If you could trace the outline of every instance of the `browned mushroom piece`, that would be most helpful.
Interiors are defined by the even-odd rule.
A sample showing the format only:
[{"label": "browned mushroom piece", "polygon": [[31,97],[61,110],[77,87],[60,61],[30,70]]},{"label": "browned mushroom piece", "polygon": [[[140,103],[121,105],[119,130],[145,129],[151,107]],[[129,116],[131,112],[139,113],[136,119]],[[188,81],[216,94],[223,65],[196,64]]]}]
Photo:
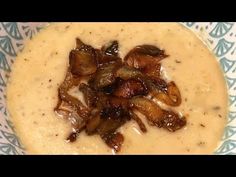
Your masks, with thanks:
[{"label": "browned mushroom piece", "polygon": [[134,67],[141,70],[144,69],[145,69],[145,67],[151,64],[157,63],[161,60],[167,57],[169,55],[166,55],[164,50],[160,50],[158,47],[151,45],[139,45],[141,46],[137,46],[133,49],[125,56],[124,60],[127,65]]},{"label": "browned mushroom piece", "polygon": [[147,86],[145,84],[141,79],[127,79],[129,80],[125,80],[119,83],[115,90],[113,94],[114,95],[118,97],[129,98],[131,98],[138,95],[146,95],[148,92]]},{"label": "browned mushroom piece", "polygon": [[118,69],[117,70],[115,74],[117,78],[118,77],[121,78],[125,80],[133,78],[140,78],[144,77],[142,73],[137,69],[129,66],[124,66],[124,65]]},{"label": "browned mushroom piece", "polygon": [[127,112],[121,107],[109,107],[103,109],[100,114],[100,121],[98,126],[96,129],[98,133],[108,146],[112,148],[117,152],[119,151],[122,144],[124,140],[122,135],[122,139],[121,137],[121,134],[117,134],[117,129],[122,126],[125,122],[129,120],[129,116]]},{"label": "browned mushroom piece", "polygon": [[69,62],[71,70],[71,71],[73,74],[81,76],[88,75],[95,73],[97,69],[97,66],[95,58],[95,54],[93,54],[86,52],[82,51],[75,49],[77,50],[73,50],[70,52],[69,59],[70,59]]},{"label": "browned mushroom piece", "polygon": [[76,86],[80,83],[81,77],[79,77],[75,75],[72,74],[69,69],[68,69],[66,73],[65,79],[64,80],[61,84],[59,88],[59,95],[61,91],[62,92],[65,92],[70,91],[68,90],[74,86]]},{"label": "browned mushroom piece", "polygon": [[128,111],[129,105],[129,100],[121,97],[110,96],[107,98],[109,98],[106,103],[106,107],[111,107],[116,108],[120,107],[126,111]]},{"label": "browned mushroom piece", "polygon": [[56,108],[54,108],[55,113],[60,117],[65,119],[69,119],[69,115],[71,111],[72,113],[73,109],[68,103],[61,100],[60,100],[57,105]]},{"label": "browned mushroom piece", "polygon": [[[72,116],[70,120],[72,124],[72,131],[69,136],[68,136],[66,140],[69,142],[74,142],[76,139],[79,133],[84,129],[86,125],[86,121],[85,120],[80,118],[81,119],[76,119]],[[76,112],[71,113],[73,114]]]},{"label": "browned mushroom piece", "polygon": [[115,152],[119,152],[121,149],[122,145],[124,141],[124,138],[122,134],[118,132],[113,133],[107,134],[102,136],[102,138],[107,145],[111,148],[115,150]]},{"label": "browned mushroom piece", "polygon": [[122,61],[120,57],[119,56],[119,46],[118,41],[112,41],[107,44],[103,46],[102,46],[101,50],[96,50],[97,58],[97,62],[99,66],[100,66],[106,63],[115,62],[119,62],[121,63]]},{"label": "browned mushroom piece", "polygon": [[83,105],[81,101],[76,98],[72,96],[67,93],[63,93],[62,95],[61,93],[61,101],[62,99],[65,103],[66,102],[72,106],[76,111],[79,115],[80,116],[85,119],[87,119],[89,116],[90,112],[88,108]]},{"label": "browned mushroom piece", "polygon": [[68,70],[65,78],[63,82],[60,86],[58,90],[58,103],[56,107],[54,108],[55,112],[61,115],[61,116],[69,118],[69,114],[73,113],[71,112],[75,112],[77,113],[82,117],[87,117],[87,116],[89,113],[88,109],[84,106],[83,105],[80,101],[73,97],[68,94],[69,89],[79,84],[80,80],[80,78],[71,74]]},{"label": "browned mushroom piece", "polygon": [[81,40],[77,38],[76,41],[77,42],[76,49],[72,50],[69,55],[69,61],[71,73],[75,75],[82,76],[89,75],[95,73],[97,69],[96,54],[96,52],[94,48],[88,45],[84,44]]},{"label": "browned mushroom piece", "polygon": [[140,130],[145,133],[146,131],[147,133],[147,129],[145,125],[139,117],[131,110],[128,112],[130,112],[130,116],[135,122],[136,120],[136,122],[139,126]]},{"label": "browned mushroom piece", "polygon": [[125,121],[122,121],[118,119],[109,118],[107,119],[101,119],[99,126],[97,127],[97,131],[99,135],[103,136],[103,135],[115,132],[115,131],[125,123]]},{"label": "browned mushroom piece", "polygon": [[156,86],[157,87],[152,87],[150,94],[154,97],[158,99],[160,101],[168,105],[173,106],[178,106],[180,105],[182,101],[180,92],[178,88],[174,82],[173,81],[169,82],[166,86],[165,82],[163,82],[160,80],[159,84],[155,84]]},{"label": "browned mushroom piece", "polygon": [[159,77],[160,75],[161,69],[161,65],[159,62],[163,59],[169,56],[167,55],[166,55],[164,50],[160,50],[160,49],[154,46],[150,45],[140,45],[142,46],[138,46],[133,49],[125,56],[124,60],[126,64],[132,67],[134,67],[140,70],[140,71],[148,76],[155,77]]},{"label": "browned mushroom piece", "polygon": [[102,47],[101,50],[104,55],[110,56],[114,56],[118,57],[119,55],[119,46],[118,41],[114,40],[116,41],[111,41]]},{"label": "browned mushroom piece", "polygon": [[159,78],[161,74],[161,64],[156,62],[154,63],[153,63],[149,65],[148,65],[142,69],[142,72],[146,74],[146,75],[151,77],[154,78]]},{"label": "browned mushroom piece", "polygon": [[76,137],[76,134],[81,131],[84,127],[86,122],[85,121],[83,118],[81,118],[77,112],[77,110],[73,108],[70,104],[64,101],[61,101],[57,108],[55,110],[56,113],[61,117],[67,120],[71,123],[72,129],[74,133],[75,134],[71,133],[67,139],[67,140],[71,142],[75,141]]},{"label": "browned mushroom piece", "polygon": [[66,141],[71,142],[75,142],[77,137],[77,132],[73,132],[71,133],[70,133],[68,137],[67,136]]},{"label": "browned mushroom piece", "polygon": [[84,83],[81,83],[79,87],[79,90],[83,93],[84,99],[86,104],[89,108],[94,107],[96,106],[97,100],[98,99],[96,93],[96,91],[89,87],[90,86]]},{"label": "browned mushroom piece", "polygon": [[168,84],[167,83],[164,79],[158,78],[150,78],[150,80],[148,80],[148,85],[151,91],[156,91],[160,92],[167,93],[168,88]]},{"label": "browned mushroom piece", "polygon": [[139,97],[135,97],[130,100],[131,106],[138,110],[140,112],[145,115],[148,120],[154,123],[159,121],[164,115],[164,113],[162,109],[156,104],[152,101],[142,96],[137,96]]},{"label": "browned mushroom piece", "polygon": [[112,118],[110,119],[118,120],[122,122],[130,119],[129,115],[128,110],[124,105],[120,105],[123,103],[120,102],[119,106],[118,104],[114,106],[109,106],[105,107],[101,110],[100,115],[101,119],[106,120]]},{"label": "browned mushroom piece", "polygon": [[107,63],[98,68],[98,69],[94,77],[88,82],[90,86],[96,90],[106,86],[110,85],[115,82],[116,79],[114,74],[118,68],[119,68],[121,63],[117,62],[112,62],[114,63]]},{"label": "browned mushroom piece", "polygon": [[164,117],[156,124],[158,127],[162,127],[169,130],[169,131],[173,132],[177,130],[182,128],[182,127],[186,125],[186,118],[184,117],[179,117],[179,115],[172,111],[164,111]]},{"label": "browned mushroom piece", "polygon": [[132,98],[131,101],[132,106],[145,115],[148,120],[154,125],[159,126],[157,127],[162,127],[172,132],[177,130],[185,126],[186,122],[185,118],[183,116],[182,118],[172,111],[167,111],[162,109],[156,104],[152,101],[146,98],[142,97],[134,97],[136,98]]},{"label": "browned mushroom piece", "polygon": [[92,134],[96,133],[96,131],[101,122],[100,114],[99,110],[98,112],[94,113],[87,122],[86,127],[86,132],[88,135],[92,135]]}]

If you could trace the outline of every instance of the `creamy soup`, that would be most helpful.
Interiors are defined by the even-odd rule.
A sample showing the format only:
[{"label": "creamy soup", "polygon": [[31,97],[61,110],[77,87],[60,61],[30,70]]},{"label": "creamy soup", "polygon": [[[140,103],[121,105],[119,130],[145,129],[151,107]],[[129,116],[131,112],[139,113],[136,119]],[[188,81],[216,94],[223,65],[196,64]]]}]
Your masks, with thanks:
[{"label": "creamy soup", "polygon": [[27,42],[22,53],[19,54],[13,66],[7,89],[7,101],[9,110],[18,135],[28,154],[114,154],[113,150],[106,145],[98,135],[88,136],[82,131],[75,142],[71,143],[66,142],[65,140],[71,130],[70,124],[65,120],[58,117],[53,111],[58,101],[58,94],[57,89],[64,79],[68,64],[68,57],[70,50],[75,47],[75,38],[78,37],[87,44],[91,45],[95,48],[99,48],[106,43],[112,40],[118,40],[120,47],[120,56],[123,58],[129,50],[138,45],[147,44],[155,45],[167,52],[170,56],[162,61],[162,74],[167,79],[175,81],[179,88],[182,96],[182,104],[174,109],[186,115],[187,125],[183,128],[175,132],[168,132],[167,130],[148,125],[146,119],[142,119],[148,130],[145,134],[141,132],[136,122],[132,120],[121,127],[119,131],[123,134],[125,138],[124,143],[119,154],[209,154],[213,153],[221,138],[225,126],[227,113],[227,91],[223,75],[215,58],[205,45],[190,31],[184,27],[176,23],[53,23],[43,30],[31,40]]}]

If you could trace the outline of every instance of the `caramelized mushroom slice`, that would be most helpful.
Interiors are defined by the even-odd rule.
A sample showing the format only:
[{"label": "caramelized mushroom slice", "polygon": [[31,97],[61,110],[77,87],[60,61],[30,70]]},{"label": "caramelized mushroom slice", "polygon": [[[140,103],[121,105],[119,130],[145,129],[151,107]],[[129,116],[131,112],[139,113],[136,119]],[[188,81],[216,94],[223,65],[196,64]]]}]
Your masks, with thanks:
[{"label": "caramelized mushroom slice", "polygon": [[114,74],[119,67],[120,67],[120,63],[114,62],[116,63],[107,63],[101,66],[97,71],[94,77],[89,81],[89,85],[93,87],[96,91],[97,90],[106,86],[110,85],[115,82],[116,79]]},{"label": "caramelized mushroom slice", "polygon": [[103,46],[102,46],[101,50],[96,50],[97,58],[97,62],[99,66],[100,66],[106,63],[115,62],[119,62],[121,63],[122,61],[120,57],[119,58],[118,50],[119,46],[118,41],[112,41],[107,44]]},{"label": "caramelized mushroom slice", "polygon": [[160,82],[160,84],[154,84],[158,87],[154,87],[151,91],[150,94],[162,102],[168,105],[173,106],[178,106],[180,105],[182,101],[180,92],[178,88],[174,82],[173,81],[169,83],[168,82],[167,86],[163,83],[165,82]]},{"label": "caramelized mushroom slice", "polygon": [[128,98],[132,98],[133,96],[142,95],[146,95],[148,92],[147,86],[146,86],[144,82],[143,82],[139,79],[129,79],[127,80],[122,82],[118,85],[113,94],[114,95],[118,97]]},{"label": "caramelized mushroom slice", "polygon": [[107,134],[102,136],[102,138],[107,145],[111,148],[115,150],[115,152],[119,152],[124,141],[124,138],[122,134],[118,132],[113,133]]},{"label": "caramelized mushroom slice", "polygon": [[70,133],[68,137],[66,139],[67,142],[75,142],[77,137],[77,132],[74,132]]},{"label": "caramelized mushroom slice", "polygon": [[83,51],[78,50],[76,49],[71,51],[69,57],[69,62],[71,70],[71,73],[80,76],[89,75],[95,73],[97,69],[96,58],[95,60],[95,55],[94,53],[90,53]]},{"label": "caramelized mushroom slice", "polygon": [[71,142],[75,141],[76,137],[75,138],[76,133],[78,133],[84,128],[85,124],[85,120],[80,117],[75,109],[69,104],[67,102],[61,101],[58,107],[58,108],[55,109],[55,112],[61,117],[67,120],[71,123],[72,129],[75,134],[72,133],[67,139],[67,140]]},{"label": "caramelized mushroom slice", "polygon": [[118,85],[120,85],[121,81],[122,82],[124,81],[120,78],[115,78],[115,81],[111,84],[106,86],[99,90],[102,92],[106,94],[110,94],[109,95],[113,94],[116,89],[117,89]]},{"label": "caramelized mushroom slice", "polygon": [[135,121],[136,121],[139,126],[140,130],[143,132],[147,132],[146,126],[145,125],[139,117],[132,111],[130,111],[130,117]]},{"label": "caramelized mushroom slice", "polygon": [[79,83],[81,79],[81,78],[72,74],[69,69],[68,69],[64,80],[60,86],[59,89],[60,90],[64,92],[66,92],[71,88],[74,86],[77,86]]},{"label": "caramelized mushroom slice", "polygon": [[76,110],[76,111],[79,115],[80,116],[85,119],[87,119],[88,118],[90,113],[89,109],[84,106],[81,101],[74,97],[70,95],[66,92],[67,93],[61,92],[60,95],[60,99],[64,101],[65,102],[66,102]]},{"label": "caramelized mushroom slice", "polygon": [[138,110],[140,112],[145,115],[148,120],[154,123],[158,122],[164,115],[164,113],[162,109],[156,104],[152,101],[144,97],[140,96],[136,97],[135,97],[130,100],[131,106]]},{"label": "caramelized mushroom slice", "polygon": [[66,74],[66,76],[63,82],[60,86],[58,90],[58,101],[57,105],[54,109],[55,112],[60,114],[64,114],[64,117],[67,111],[71,112],[73,109],[70,104],[69,104],[61,99],[65,95],[67,94],[68,90],[74,86],[78,85],[80,81],[80,78],[76,76],[73,76],[68,70]]},{"label": "caramelized mushroom slice", "polygon": [[129,119],[129,115],[127,109],[123,107],[125,106],[122,105],[120,105],[116,107],[104,107],[101,111],[100,115],[102,119],[106,119],[110,118],[112,119],[116,119],[120,121],[127,120]]},{"label": "caramelized mushroom slice", "polygon": [[164,50],[160,50],[160,49],[154,46],[150,45],[142,45],[136,47],[129,52],[124,59],[125,63],[130,66],[134,67],[140,70],[140,71],[148,76],[155,77],[159,77],[160,75],[161,64],[159,63],[160,61],[161,60],[167,57],[169,55],[166,55]]},{"label": "caramelized mushroom slice", "polygon": [[181,128],[186,125],[186,121],[185,117],[180,117],[175,113],[172,111],[167,111],[162,109],[156,104],[152,101],[146,98],[142,97],[134,97],[136,98],[132,98],[131,101],[132,106],[145,115],[148,120],[155,125],[159,127],[162,127],[172,132],[173,132]]},{"label": "caramelized mushroom slice", "polygon": [[81,83],[79,87],[79,90],[83,93],[84,99],[86,104],[89,108],[97,106],[96,105],[97,99],[98,99],[95,91],[86,84],[82,83]]},{"label": "caramelized mushroom slice", "polygon": [[111,41],[107,44],[102,47],[101,50],[104,55],[110,56],[114,56],[118,57],[120,55],[118,54],[119,50],[118,51],[119,47],[118,41],[114,40],[115,41]]},{"label": "caramelized mushroom slice", "polygon": [[159,63],[155,63],[157,62],[153,63],[149,65],[148,65],[142,69],[142,72],[146,74],[148,76],[153,77],[151,78],[156,78],[160,77],[161,73],[161,64]]},{"label": "caramelized mushroom slice", "polygon": [[125,121],[120,121],[122,120],[109,118],[107,119],[102,119],[98,127],[97,126],[97,131],[99,135],[103,136],[103,135],[115,132],[115,131],[125,123]]},{"label": "caramelized mushroom slice", "polygon": [[158,127],[162,127],[172,132],[176,131],[176,130],[180,129],[184,126],[186,125],[186,119],[185,117],[181,117],[181,118],[175,113],[172,111],[165,111],[164,113],[164,117],[156,124]]},{"label": "caramelized mushroom slice", "polygon": [[92,135],[92,134],[96,133],[96,131],[101,122],[101,120],[99,112],[98,112],[94,114],[88,121],[86,125],[86,132],[88,135]]},{"label": "caramelized mushroom slice", "polygon": [[91,46],[84,43],[78,38],[76,38],[76,50],[86,52],[87,53],[91,53],[89,54],[94,55],[95,53],[95,49]]},{"label": "caramelized mushroom slice", "polygon": [[124,60],[127,65],[134,67],[138,69],[143,69],[148,65],[159,62],[161,60],[167,57],[169,55],[166,55],[164,50],[160,50],[160,49],[154,46],[150,45],[140,45],[142,46],[138,46],[133,49],[125,56]]},{"label": "caramelized mushroom slice", "polygon": [[[129,114],[125,106],[123,104],[122,106],[114,103],[113,104],[113,106],[108,106],[112,104],[112,103],[108,103],[110,104],[107,106],[109,107],[105,107],[101,110],[100,115],[102,121],[99,126],[97,130],[100,135],[103,135],[109,133],[114,132],[122,125],[128,120],[130,119]],[[117,99],[116,101],[118,102]],[[120,103],[121,105],[121,102]]]},{"label": "caramelized mushroom slice", "polygon": [[96,50],[96,53],[97,57],[96,57],[99,68],[100,67],[105,64],[110,63],[112,63],[117,62],[122,63],[122,59],[119,57],[118,56],[106,55],[99,50]]},{"label": "caramelized mushroom slice", "polygon": [[133,78],[136,78],[143,77],[143,75],[140,71],[135,68],[128,66],[123,66],[119,68],[116,72],[116,77],[117,77],[121,78],[125,80]]},{"label": "caramelized mushroom slice", "polygon": [[69,115],[70,112],[73,112],[73,107],[66,102],[65,102],[61,100],[59,100],[56,108],[54,108],[54,110],[57,114],[58,115],[63,118],[66,118],[67,119]]},{"label": "caramelized mushroom slice", "polygon": [[126,111],[127,112],[128,112],[129,104],[129,100],[121,97],[109,96],[109,99],[107,101],[107,105],[106,107],[118,108],[120,107]]},{"label": "caramelized mushroom slice", "polygon": [[71,142],[71,143],[75,141],[80,132],[84,129],[85,125],[85,124],[84,120],[81,124],[77,124],[77,125],[73,127],[73,130],[67,138],[66,137],[67,142]]},{"label": "caramelized mushroom slice", "polygon": [[69,61],[71,73],[75,75],[82,76],[89,75],[95,73],[97,69],[96,56],[97,56],[96,53],[95,49],[89,45],[84,44],[78,37],[76,40],[76,49],[72,50],[69,55]]}]

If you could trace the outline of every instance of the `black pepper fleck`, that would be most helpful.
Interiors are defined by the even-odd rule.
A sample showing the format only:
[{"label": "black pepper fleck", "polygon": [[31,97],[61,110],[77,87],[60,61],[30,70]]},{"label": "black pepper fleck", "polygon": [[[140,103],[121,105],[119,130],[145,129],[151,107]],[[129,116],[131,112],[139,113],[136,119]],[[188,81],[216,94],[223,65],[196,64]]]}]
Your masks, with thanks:
[{"label": "black pepper fleck", "polygon": [[42,116],[45,116],[45,113],[42,113]]},{"label": "black pepper fleck", "polygon": [[201,141],[196,145],[200,146],[204,146],[206,143],[207,142]]},{"label": "black pepper fleck", "polygon": [[218,117],[222,118],[222,115],[220,114],[218,114]]},{"label": "black pepper fleck", "polygon": [[55,134],[55,136],[58,136],[58,134]]},{"label": "black pepper fleck", "polygon": [[50,82],[53,80],[49,79],[49,83]]},{"label": "black pepper fleck", "polygon": [[181,61],[179,60],[175,60],[176,63],[181,63]]},{"label": "black pepper fleck", "polygon": [[219,110],[220,108],[220,106],[215,106],[211,109],[215,110]]},{"label": "black pepper fleck", "polygon": [[205,125],[201,123],[200,125],[201,127],[205,127]]}]

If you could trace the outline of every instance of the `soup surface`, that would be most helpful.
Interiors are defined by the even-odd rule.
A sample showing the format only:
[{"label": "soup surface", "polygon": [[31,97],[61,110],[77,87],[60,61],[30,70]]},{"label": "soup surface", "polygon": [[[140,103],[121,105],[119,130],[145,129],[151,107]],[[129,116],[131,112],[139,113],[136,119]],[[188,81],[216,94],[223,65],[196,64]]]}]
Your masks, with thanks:
[{"label": "soup surface", "polygon": [[[57,103],[58,95],[57,89],[64,79],[68,64],[68,57],[70,50],[75,47],[75,38],[78,37],[87,44],[91,45],[95,48],[99,48],[106,43],[112,40],[118,40],[120,47],[119,51],[122,59],[134,46],[145,44],[151,44],[165,50],[170,56],[162,61],[162,73],[166,79],[174,80],[180,90],[183,102],[176,110],[186,115],[187,121],[187,126],[173,133],[166,130],[148,125],[146,119],[142,119],[148,129],[147,133],[142,133],[139,129],[138,125],[132,120],[120,128],[120,132],[124,135],[125,139],[124,143],[119,154],[211,154],[217,146],[223,133],[224,127],[226,122],[227,108],[227,92],[223,75],[215,58],[204,44],[190,31],[184,27],[176,23],[53,23],[43,30],[31,40],[27,42],[22,53],[19,54],[13,66],[7,89],[7,102],[11,117],[21,141],[26,148],[27,153],[32,154],[111,154],[115,152],[105,144],[98,135],[87,136],[83,131],[79,136],[76,142],[70,143],[66,142],[65,140],[71,130],[70,124],[56,115],[53,110]],[[80,97],[77,93],[75,96]]]}]

